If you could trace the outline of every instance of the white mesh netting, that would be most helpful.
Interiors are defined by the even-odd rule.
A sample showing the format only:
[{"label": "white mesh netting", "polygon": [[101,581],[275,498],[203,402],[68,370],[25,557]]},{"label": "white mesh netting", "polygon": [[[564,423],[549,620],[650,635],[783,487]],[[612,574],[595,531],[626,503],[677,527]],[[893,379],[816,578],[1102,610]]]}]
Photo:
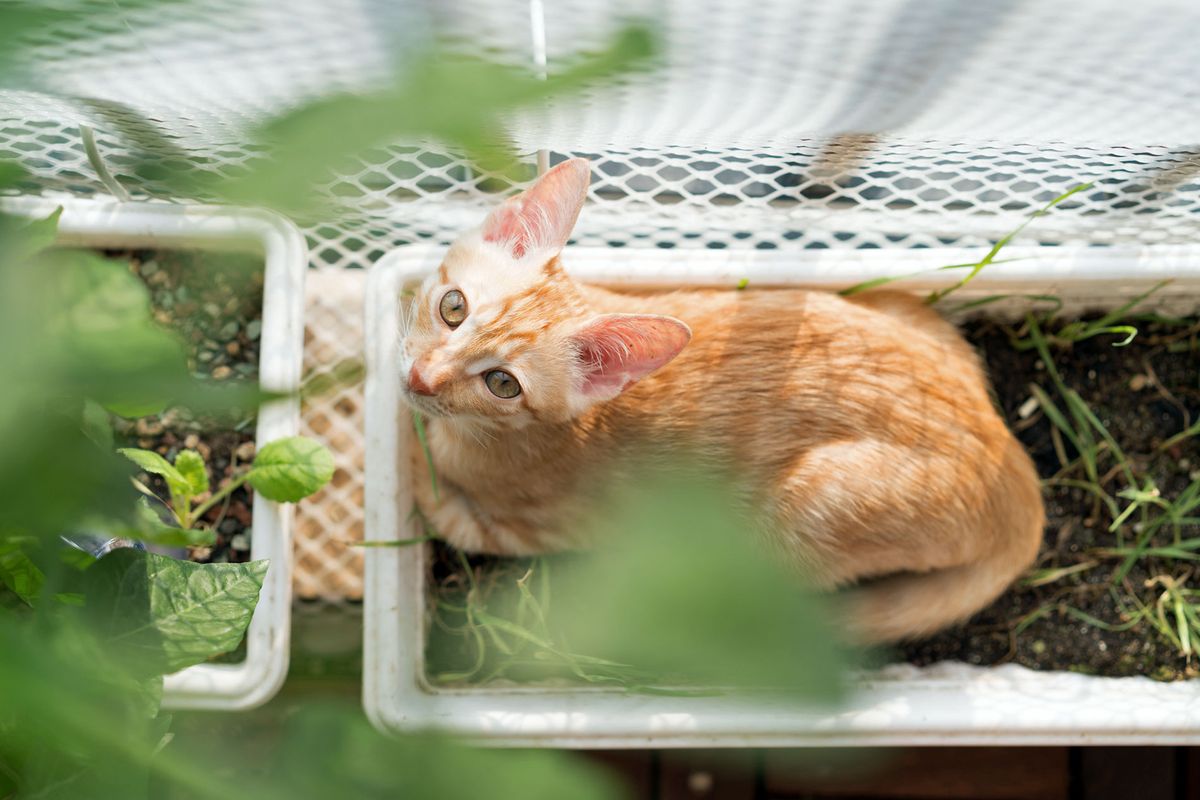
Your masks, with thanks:
[{"label": "white mesh netting", "polygon": [[[592,201],[577,230],[578,242],[616,247],[707,248],[903,248],[984,243],[1006,233],[1026,214],[1079,183],[1095,184],[1031,228],[1028,238],[1045,244],[1182,243],[1200,239],[1200,4],[1191,1],[877,0],[591,2],[566,0],[544,3],[545,46],[551,73],[580,51],[599,47],[624,18],[640,16],[657,24],[663,45],[660,66],[509,120],[519,151],[587,155],[594,161]],[[256,154],[246,135],[252,124],[308,98],[375,85],[437,37],[464,51],[513,63],[530,63],[534,51],[529,0],[396,2],[389,0],[188,0],[108,2],[77,0],[96,12],[38,31],[24,52],[25,90],[0,90],[0,158],[17,158],[32,176],[22,191],[83,196],[105,192],[84,155],[78,125],[92,125],[108,167],[135,197],[186,202],[133,173],[137,155],[151,154],[165,165],[234,175]],[[339,204],[331,218],[305,222],[315,268],[367,267],[393,246],[420,240],[447,241],[509,186],[435,147],[402,141],[379,146],[323,190]],[[357,558],[338,542],[361,536],[361,399],[351,392],[315,400],[306,411],[306,427],[341,451],[338,483],[302,512],[297,588],[301,595],[358,596]],[[310,294],[308,363],[317,370],[359,349],[358,284]]]}]

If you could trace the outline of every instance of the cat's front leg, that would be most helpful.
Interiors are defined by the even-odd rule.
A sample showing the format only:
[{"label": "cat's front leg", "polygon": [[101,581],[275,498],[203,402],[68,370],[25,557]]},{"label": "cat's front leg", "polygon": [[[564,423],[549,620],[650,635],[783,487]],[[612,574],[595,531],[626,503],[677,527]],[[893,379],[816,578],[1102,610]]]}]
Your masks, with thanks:
[{"label": "cat's front leg", "polygon": [[414,503],[430,528],[426,533],[437,536],[459,549],[469,552],[481,552],[489,550],[486,529],[475,513],[472,504],[459,489],[443,480],[436,480],[424,451],[418,442],[414,440],[410,460],[410,469]]},{"label": "cat's front leg", "polygon": [[543,531],[543,526],[533,524],[520,515],[504,517],[491,514],[459,487],[439,476],[435,481],[423,449],[414,441],[410,465],[414,502],[431,529],[427,533],[436,535],[458,549],[468,552],[504,556],[528,556],[567,548],[568,538]]}]

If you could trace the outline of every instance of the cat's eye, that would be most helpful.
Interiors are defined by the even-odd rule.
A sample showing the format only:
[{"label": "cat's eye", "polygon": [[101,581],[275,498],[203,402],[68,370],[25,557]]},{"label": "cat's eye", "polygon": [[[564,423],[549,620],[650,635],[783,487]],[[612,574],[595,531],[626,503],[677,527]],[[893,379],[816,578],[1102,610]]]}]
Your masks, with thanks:
[{"label": "cat's eye", "polygon": [[506,399],[514,398],[521,393],[521,388],[517,379],[505,370],[491,370],[484,375],[484,381],[488,388],[495,396]]},{"label": "cat's eye", "polygon": [[456,328],[464,321],[467,315],[467,306],[465,297],[460,290],[450,290],[442,298],[439,305],[439,312],[444,322],[451,328]]}]

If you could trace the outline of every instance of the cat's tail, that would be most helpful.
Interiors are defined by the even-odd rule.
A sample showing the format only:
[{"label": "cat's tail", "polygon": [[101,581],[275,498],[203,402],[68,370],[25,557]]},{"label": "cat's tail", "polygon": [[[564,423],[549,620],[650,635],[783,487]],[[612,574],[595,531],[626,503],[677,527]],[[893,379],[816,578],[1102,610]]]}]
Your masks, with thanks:
[{"label": "cat's tail", "polygon": [[971,563],[923,573],[906,573],[889,576],[859,586],[846,592],[851,627],[861,643],[882,643],[916,639],[968,618],[998,597],[1034,560],[1043,537],[1045,515],[1036,473],[1028,456],[1014,440],[1002,474],[1007,477],[996,491],[991,516],[996,527],[987,549]]}]

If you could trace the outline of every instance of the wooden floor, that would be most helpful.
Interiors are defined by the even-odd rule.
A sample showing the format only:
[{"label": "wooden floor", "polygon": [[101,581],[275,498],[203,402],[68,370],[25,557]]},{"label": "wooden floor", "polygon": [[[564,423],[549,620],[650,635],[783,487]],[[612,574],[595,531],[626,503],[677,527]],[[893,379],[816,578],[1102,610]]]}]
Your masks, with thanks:
[{"label": "wooden floor", "polygon": [[588,754],[626,785],[631,797],[667,800],[884,800],[1113,800],[1200,800],[1200,748],[1099,747],[1095,748],[921,748],[879,751],[843,750],[604,751]]}]

